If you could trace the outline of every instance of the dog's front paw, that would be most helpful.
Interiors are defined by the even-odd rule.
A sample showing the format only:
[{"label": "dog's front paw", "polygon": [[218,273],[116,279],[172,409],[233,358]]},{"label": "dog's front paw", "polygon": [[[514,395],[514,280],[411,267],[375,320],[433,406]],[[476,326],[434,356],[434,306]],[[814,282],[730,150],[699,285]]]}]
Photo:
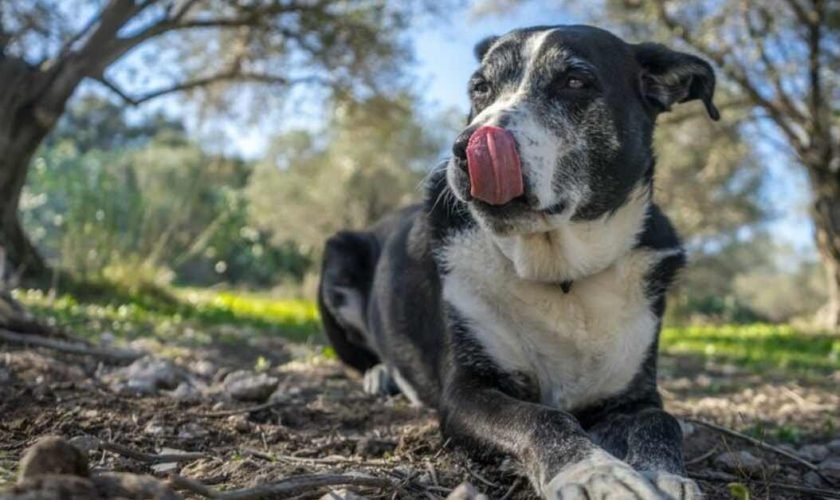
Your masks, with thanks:
[{"label": "dog's front paw", "polygon": [[667,496],[667,498],[675,500],[700,500],[705,498],[696,482],[688,478],[667,472],[646,472],[642,473],[653,482],[659,490]]},{"label": "dog's front paw", "polygon": [[650,480],[627,464],[600,450],[595,450],[585,459],[568,466],[550,481],[545,492],[545,497],[550,500],[590,500],[594,499],[613,500],[670,500],[668,496],[660,491]]}]

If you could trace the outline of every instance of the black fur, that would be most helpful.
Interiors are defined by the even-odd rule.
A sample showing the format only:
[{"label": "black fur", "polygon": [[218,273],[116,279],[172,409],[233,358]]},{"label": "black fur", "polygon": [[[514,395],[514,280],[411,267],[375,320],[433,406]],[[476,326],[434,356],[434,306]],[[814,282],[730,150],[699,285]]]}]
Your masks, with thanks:
[{"label": "black fur", "polygon": [[[513,235],[535,218],[572,223],[610,217],[627,205],[630,194],[641,187],[652,191],[654,161],[651,144],[655,117],[675,102],[701,98],[714,118],[714,76],[705,61],[655,45],[629,45],[603,30],[583,26],[557,27],[548,36],[529,90],[529,109],[544,128],[564,133],[563,127],[584,127],[588,147],[576,156],[561,156],[551,182],[553,191],[561,195],[571,182],[585,178],[593,191],[584,204],[548,208],[540,215],[537,196],[533,191],[503,206],[484,205],[469,198],[469,179],[464,172],[464,144],[478,124],[471,122],[453,148],[455,156],[445,168],[437,168],[428,180],[424,204],[405,209],[364,232],[340,233],[328,241],[318,301],[328,335],[342,360],[362,371],[380,361],[402,378],[403,390],[412,389],[423,403],[439,410],[442,432],[451,442],[476,456],[501,453],[515,457],[543,495],[551,478],[602,449],[642,472],[684,474],[680,428],[675,419],[663,411],[656,385],[657,340],[653,341],[625,390],[580,408],[557,409],[542,402],[539,384],[533,373],[504,370],[483,347],[481,335],[459,309],[443,297],[443,283],[453,270],[441,255],[460,235],[474,230]],[[494,103],[494,94],[521,82],[526,64],[523,48],[530,37],[547,29],[542,27],[519,31],[483,42],[475,51],[482,65],[473,78],[471,120],[481,120],[483,110]],[[652,312],[661,320],[665,307],[665,293],[686,261],[676,232],[659,208],[650,202],[633,250],[661,256],[641,279]],[[360,332],[343,324],[338,311],[342,286],[358,290],[366,328]],[[580,91],[554,90],[557,79],[567,78],[569,60],[591,74],[591,86]],[[521,118],[514,109],[494,117],[500,127]],[[569,279],[555,282],[567,293],[577,285]],[[527,147],[528,135],[517,135],[518,148]],[[549,219],[570,209],[567,219]],[[636,498],[653,498],[641,493]]]}]

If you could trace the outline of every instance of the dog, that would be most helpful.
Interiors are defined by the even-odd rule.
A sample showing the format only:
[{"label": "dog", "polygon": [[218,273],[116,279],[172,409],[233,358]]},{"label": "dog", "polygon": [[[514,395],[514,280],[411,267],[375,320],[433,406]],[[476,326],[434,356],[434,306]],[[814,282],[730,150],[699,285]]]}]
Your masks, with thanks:
[{"label": "dog", "polygon": [[469,81],[470,113],[467,126],[453,143],[451,158],[433,169],[426,184],[424,202],[390,215],[366,231],[340,231],[326,242],[318,302],[325,330],[341,360],[364,374],[365,390],[377,394],[404,393],[412,402],[436,408],[444,438],[476,458],[497,455],[514,456],[541,497],[569,499],[614,498],[691,500],[703,497],[696,483],[686,477],[679,421],[664,411],[656,381],[657,349],[666,293],[686,259],[676,231],[651,199],[654,176],[653,133],[657,116],[678,103],[700,99],[712,120],[720,117],[713,101],[716,75],[703,59],[652,43],[631,44],[595,26],[535,26],[484,40],[474,50],[480,65]]}]

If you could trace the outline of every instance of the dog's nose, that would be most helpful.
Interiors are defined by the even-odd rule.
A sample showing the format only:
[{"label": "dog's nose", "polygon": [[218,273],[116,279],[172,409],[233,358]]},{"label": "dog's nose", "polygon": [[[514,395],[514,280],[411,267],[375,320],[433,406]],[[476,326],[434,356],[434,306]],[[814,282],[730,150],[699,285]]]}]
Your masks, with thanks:
[{"label": "dog's nose", "polygon": [[464,168],[466,168],[467,156],[466,150],[471,136],[477,130],[478,126],[472,126],[463,130],[458,136],[454,142],[452,149],[454,155],[456,159],[460,160]]}]

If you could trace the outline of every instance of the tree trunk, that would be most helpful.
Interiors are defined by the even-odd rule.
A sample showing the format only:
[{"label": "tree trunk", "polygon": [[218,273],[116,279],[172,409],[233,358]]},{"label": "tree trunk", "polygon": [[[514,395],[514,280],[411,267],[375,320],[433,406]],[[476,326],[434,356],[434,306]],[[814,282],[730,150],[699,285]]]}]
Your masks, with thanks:
[{"label": "tree trunk", "polygon": [[[58,68],[48,73],[41,72],[18,59],[0,55],[0,111],[0,244],[6,256],[8,274],[20,277],[30,282],[43,283],[48,276],[47,265],[22,228],[18,207],[22,190],[25,184],[29,164],[34,154],[63,111],[64,105],[78,82],[71,84]],[[58,93],[55,88],[58,83],[65,87]]]},{"label": "tree trunk", "polygon": [[825,165],[820,168],[809,167],[813,195],[814,199],[812,213],[815,230],[816,244],[826,272],[828,301],[818,313],[817,320],[820,326],[833,329],[840,326],[840,177]]}]

